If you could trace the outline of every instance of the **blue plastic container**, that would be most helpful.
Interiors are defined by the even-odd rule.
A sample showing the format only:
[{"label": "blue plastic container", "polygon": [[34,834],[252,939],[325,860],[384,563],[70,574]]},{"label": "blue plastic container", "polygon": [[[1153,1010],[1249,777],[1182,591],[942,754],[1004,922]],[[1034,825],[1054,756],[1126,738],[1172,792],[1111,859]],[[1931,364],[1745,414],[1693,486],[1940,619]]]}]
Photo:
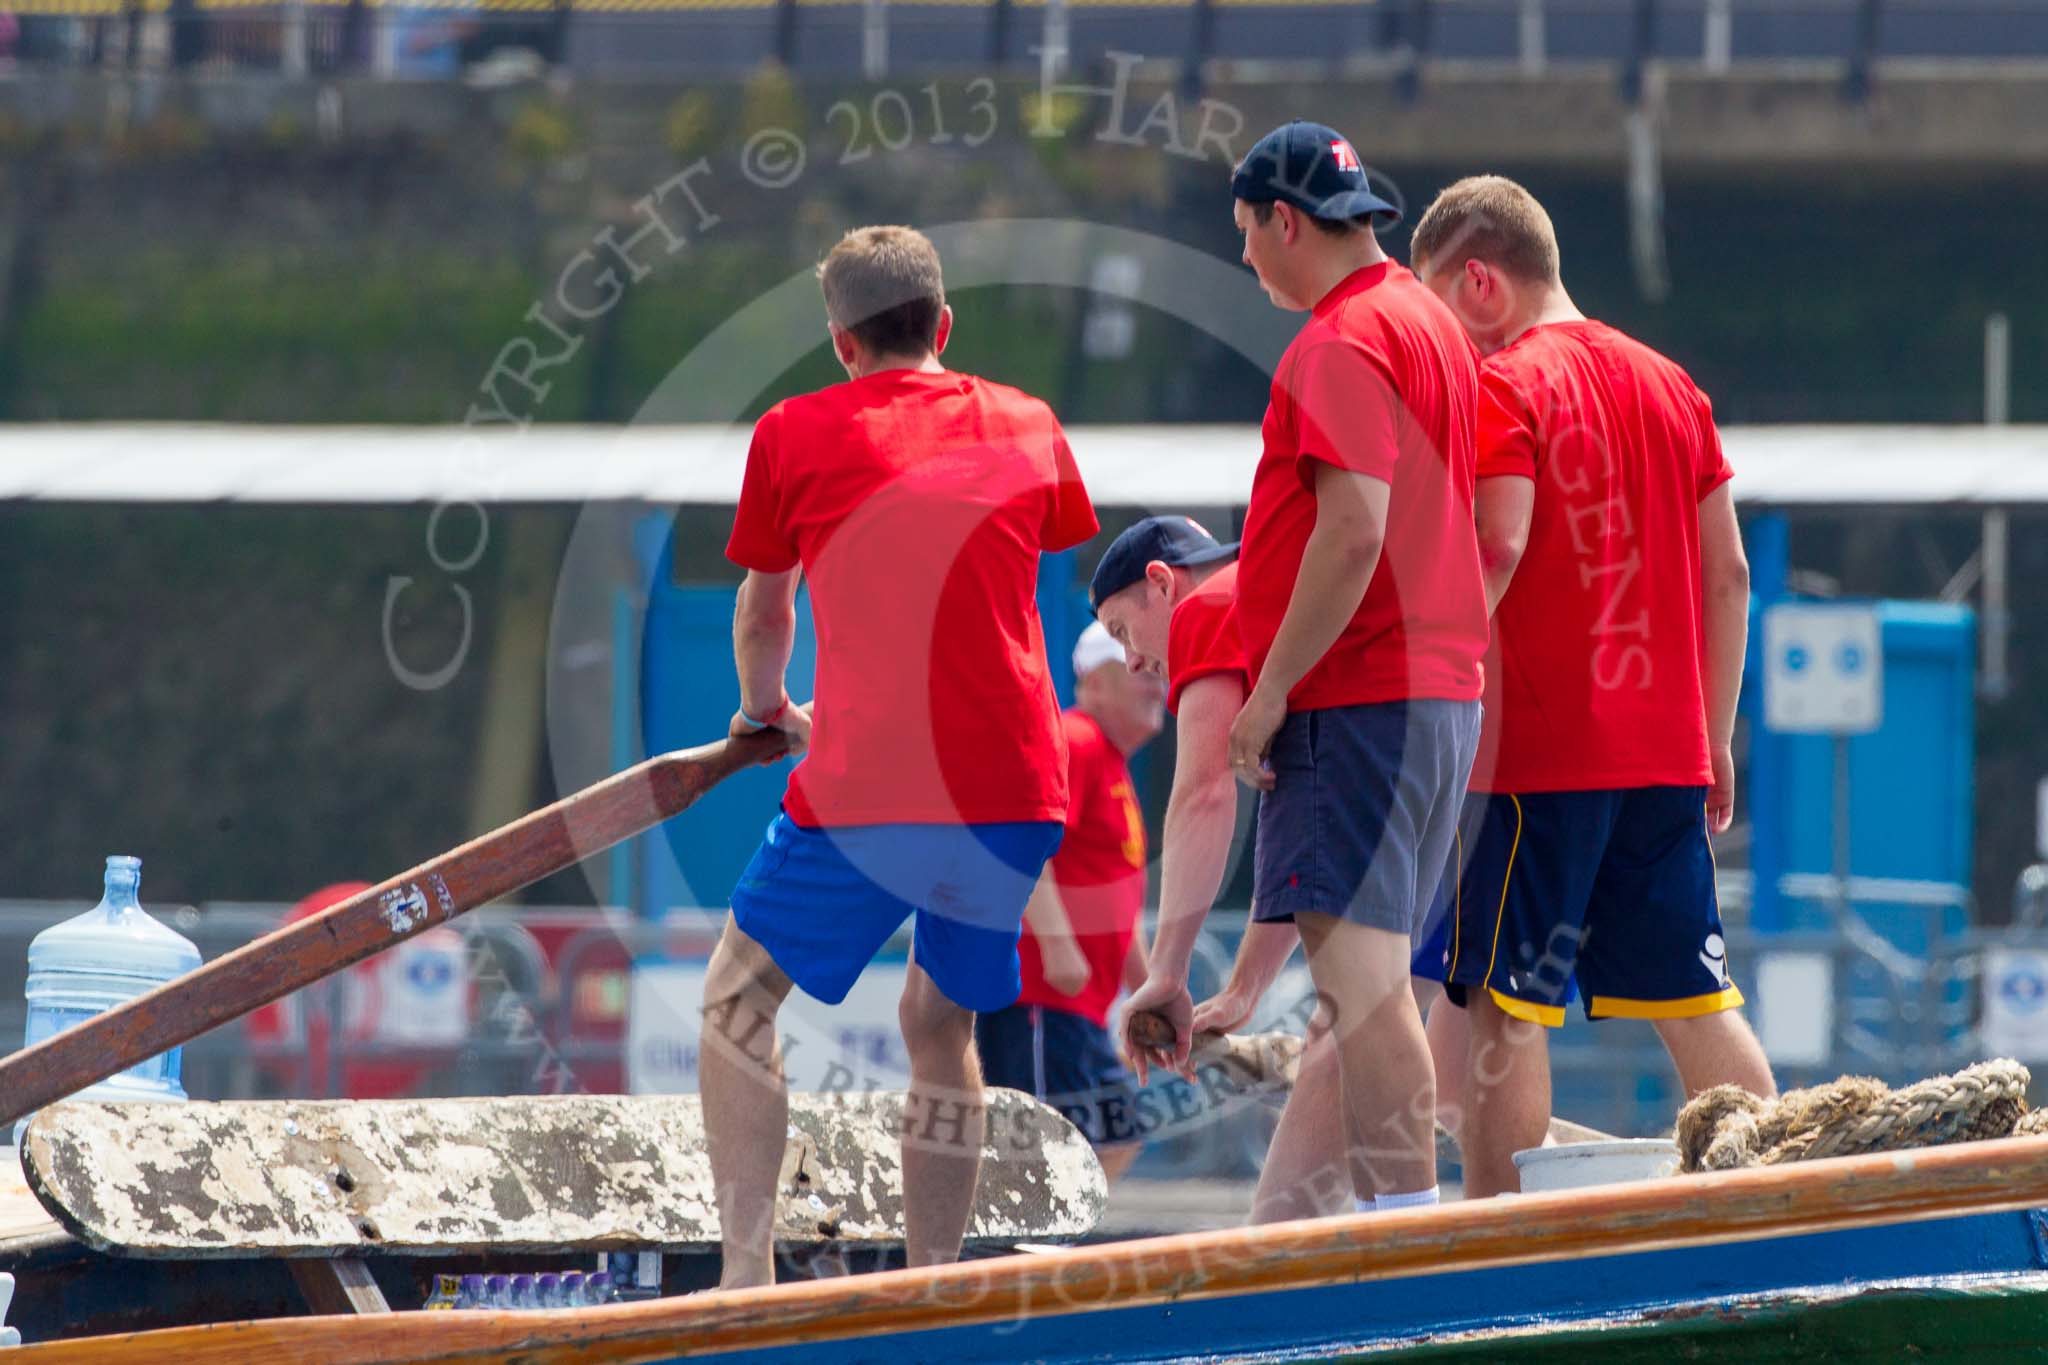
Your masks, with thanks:
[{"label": "blue plastic container", "polygon": [[[201,965],[201,954],[191,942],[149,915],[139,904],[140,859],[115,855],[106,860],[104,897],[92,910],[47,929],[35,938],[28,953],[26,1046],[32,1046],[80,1022],[123,1003]],[[187,1096],[181,1084],[181,1048],[174,1048],[69,1097],[90,1100],[184,1100]],[[26,1117],[13,1130],[18,1143]]]}]

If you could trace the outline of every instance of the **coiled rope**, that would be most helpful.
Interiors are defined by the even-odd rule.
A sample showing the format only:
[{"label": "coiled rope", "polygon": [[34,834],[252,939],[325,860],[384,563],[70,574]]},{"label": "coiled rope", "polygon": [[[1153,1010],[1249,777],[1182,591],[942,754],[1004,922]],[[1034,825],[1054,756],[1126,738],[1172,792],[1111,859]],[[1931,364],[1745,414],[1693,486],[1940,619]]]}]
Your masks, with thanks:
[{"label": "coiled rope", "polygon": [[1980,1062],[1952,1075],[1927,1079],[1896,1091],[1872,1077],[1847,1077],[1765,1101],[1734,1085],[1719,1086],[1697,1096],[1679,1113],[1675,1133],[1684,1172],[1711,1171],[2019,1135],[2048,1135],[2048,1110],[2027,1111],[2028,1068],[2013,1059]]}]

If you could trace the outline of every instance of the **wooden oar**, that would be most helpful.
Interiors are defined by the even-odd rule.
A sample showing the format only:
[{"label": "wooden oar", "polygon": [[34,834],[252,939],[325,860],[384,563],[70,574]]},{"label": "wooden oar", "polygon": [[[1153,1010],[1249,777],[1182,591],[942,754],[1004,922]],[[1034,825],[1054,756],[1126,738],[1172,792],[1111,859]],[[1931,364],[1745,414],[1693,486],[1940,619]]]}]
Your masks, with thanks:
[{"label": "wooden oar", "polygon": [[715,784],[742,768],[774,760],[787,750],[787,735],[773,730],[655,757],[414,868],[311,917],[285,926],[124,1004],[0,1061],[0,1126],[5,1124],[464,913],[567,867],[684,810]]}]

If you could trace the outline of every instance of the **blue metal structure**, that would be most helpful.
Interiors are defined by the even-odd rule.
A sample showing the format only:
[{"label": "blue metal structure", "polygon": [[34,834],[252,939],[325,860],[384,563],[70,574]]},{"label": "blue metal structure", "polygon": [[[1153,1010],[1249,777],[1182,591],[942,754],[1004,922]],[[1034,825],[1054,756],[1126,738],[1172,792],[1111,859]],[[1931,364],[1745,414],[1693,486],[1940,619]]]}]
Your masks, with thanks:
[{"label": "blue metal structure", "polygon": [[[1876,732],[1850,738],[1850,872],[1858,877],[1939,884],[1956,890],[1955,900],[1944,906],[1866,900],[1858,909],[1904,952],[1925,953],[1932,934],[1953,935],[1967,927],[1964,900],[1971,879],[1974,759],[1975,619],[1970,608],[1945,604],[1889,601],[1878,604],[1884,659],[1884,723]],[[1774,734],[1762,727],[1759,669],[1752,669],[1744,705],[1752,720],[1749,782],[1756,829],[1751,859],[1758,878],[1753,924],[1762,931],[1820,928],[1833,923],[1827,908],[1813,896],[1785,895],[1784,874],[1828,875],[1833,871],[1833,740],[1826,736]],[[1752,657],[1757,657],[1762,612],[1754,616]]]}]

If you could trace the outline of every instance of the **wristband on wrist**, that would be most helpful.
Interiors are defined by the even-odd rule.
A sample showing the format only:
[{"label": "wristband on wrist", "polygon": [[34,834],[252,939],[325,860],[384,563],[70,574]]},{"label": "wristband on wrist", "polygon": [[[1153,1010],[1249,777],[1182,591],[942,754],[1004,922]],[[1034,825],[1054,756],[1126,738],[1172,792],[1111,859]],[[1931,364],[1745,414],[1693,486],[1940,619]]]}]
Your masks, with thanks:
[{"label": "wristband on wrist", "polygon": [[788,709],[790,703],[786,694],[779,703],[762,717],[757,718],[748,713],[742,700],[739,710],[740,718],[755,729],[767,729]]}]

